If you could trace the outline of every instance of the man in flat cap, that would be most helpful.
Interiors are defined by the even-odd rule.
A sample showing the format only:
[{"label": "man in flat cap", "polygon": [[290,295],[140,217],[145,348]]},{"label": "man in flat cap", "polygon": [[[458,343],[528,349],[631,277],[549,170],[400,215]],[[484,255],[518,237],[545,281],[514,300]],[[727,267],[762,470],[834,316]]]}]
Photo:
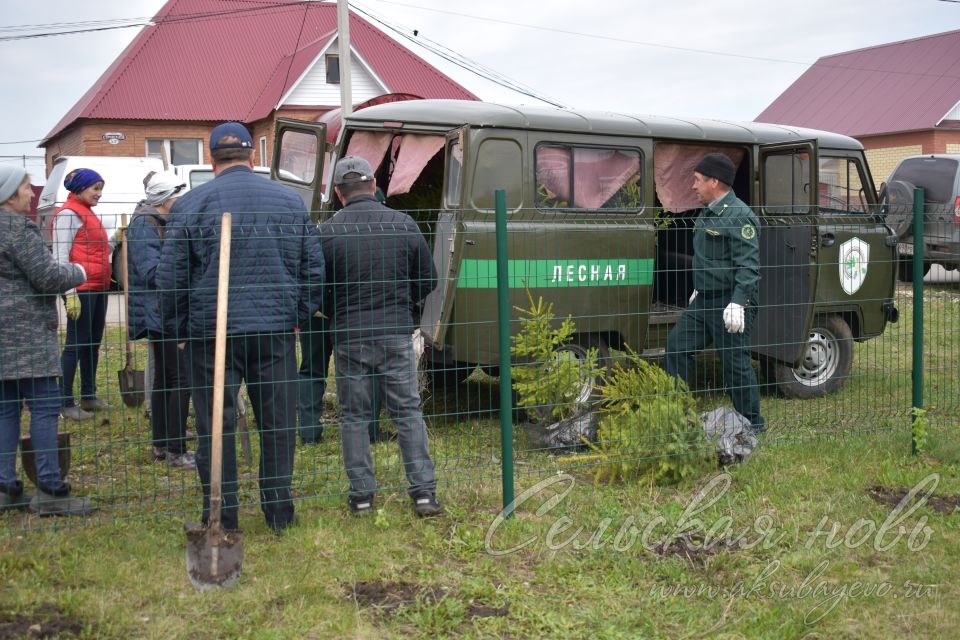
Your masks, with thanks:
[{"label": "man in flat cap", "polygon": [[245,380],[255,415],[261,443],[259,482],[261,508],[268,526],[279,533],[293,523],[294,514],[291,486],[294,459],[296,407],[296,327],[304,326],[321,305],[325,278],[319,235],[296,191],[253,173],[253,140],[243,124],[229,121],[214,128],[209,143],[215,179],[187,192],[171,208],[156,276],[164,334],[186,346],[199,442],[195,459],[203,491],[203,523],[209,515],[211,432],[219,246],[222,214],[230,211],[233,217],[229,281],[223,423],[222,524],[226,529],[238,529],[238,489],[235,441],[237,396],[240,383]]},{"label": "man in flat cap", "polygon": [[415,356],[412,343],[418,304],[437,286],[438,278],[430,249],[414,221],[407,215],[384,206],[376,197],[377,185],[370,164],[359,156],[346,156],[337,162],[332,179],[337,196],[345,207],[320,227],[329,286],[325,308],[330,310],[336,370],[337,393],[341,412],[341,434],[344,462],[350,485],[348,505],[355,515],[372,514],[377,486],[371,457],[368,424],[375,419],[375,388],[380,388],[383,402],[398,430],[398,439],[414,513],[422,517],[440,515],[443,509],[437,500],[434,465],[430,457],[425,423],[421,412]]},{"label": "man in flat cap", "polygon": [[760,413],[759,390],[750,355],[750,330],[756,316],[759,284],[759,226],[755,213],[733,193],[732,186],[737,171],[734,163],[723,153],[709,153],[696,165],[692,187],[703,207],[695,221],[693,275],[695,289],[686,310],[668,337],[665,366],[668,373],[681,377],[692,389],[695,371],[695,355],[709,344],[714,345],[721,358],[725,386],[729,389],[735,409],[748,420],[756,434],[765,431],[765,422]]}]

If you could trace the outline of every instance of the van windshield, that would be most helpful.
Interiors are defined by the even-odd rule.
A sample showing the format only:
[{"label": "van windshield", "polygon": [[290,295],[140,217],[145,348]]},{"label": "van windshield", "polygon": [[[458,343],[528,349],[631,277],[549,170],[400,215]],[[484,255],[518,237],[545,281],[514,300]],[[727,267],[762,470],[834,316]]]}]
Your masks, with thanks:
[{"label": "van windshield", "polygon": [[953,192],[958,165],[958,161],[950,158],[938,158],[925,157],[905,159],[897,168],[889,181],[900,180],[908,182],[925,189],[925,199],[927,203],[943,204],[952,203],[954,196]]}]

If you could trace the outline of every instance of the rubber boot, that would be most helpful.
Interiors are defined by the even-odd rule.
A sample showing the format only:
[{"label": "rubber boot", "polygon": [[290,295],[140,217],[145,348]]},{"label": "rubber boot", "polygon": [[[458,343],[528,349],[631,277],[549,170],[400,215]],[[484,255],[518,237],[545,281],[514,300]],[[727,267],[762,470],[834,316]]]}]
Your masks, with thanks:
[{"label": "rubber boot", "polygon": [[85,516],[90,514],[96,509],[88,498],[70,497],[70,484],[63,483],[56,489],[40,486],[30,503],[30,511],[42,517],[53,516]]}]

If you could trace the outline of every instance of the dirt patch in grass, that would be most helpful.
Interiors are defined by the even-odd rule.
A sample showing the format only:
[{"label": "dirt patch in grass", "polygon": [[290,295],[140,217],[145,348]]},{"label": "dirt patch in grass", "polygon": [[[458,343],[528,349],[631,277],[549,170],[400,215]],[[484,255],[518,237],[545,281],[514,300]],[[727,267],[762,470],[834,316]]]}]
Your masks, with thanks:
[{"label": "dirt patch in grass", "polygon": [[[392,614],[402,607],[419,602],[434,604],[445,598],[457,597],[458,593],[445,587],[425,585],[414,582],[399,581],[395,582],[363,581],[352,585],[344,584],[344,588],[359,605],[372,607],[386,614]],[[497,607],[469,601],[466,605],[466,614],[469,618],[506,616],[509,611],[509,604]]]},{"label": "dirt patch in grass", "polygon": [[34,610],[26,613],[14,613],[0,610],[0,640],[10,640],[28,638],[66,638],[79,637],[84,628],[83,623],[67,615],[54,605],[43,605]]},{"label": "dirt patch in grass", "polygon": [[[890,506],[897,506],[912,490],[908,488],[889,488],[877,485],[867,489],[867,493],[878,503]],[[921,496],[925,504],[939,514],[951,514],[960,507],[960,495],[952,495],[944,496],[932,495],[928,497]]]},{"label": "dirt patch in grass", "polygon": [[654,552],[663,557],[679,557],[686,560],[691,564],[698,567],[705,566],[707,559],[726,550],[740,550],[739,543],[725,539],[712,539],[708,541],[701,535],[687,533],[665,541],[654,548]]}]

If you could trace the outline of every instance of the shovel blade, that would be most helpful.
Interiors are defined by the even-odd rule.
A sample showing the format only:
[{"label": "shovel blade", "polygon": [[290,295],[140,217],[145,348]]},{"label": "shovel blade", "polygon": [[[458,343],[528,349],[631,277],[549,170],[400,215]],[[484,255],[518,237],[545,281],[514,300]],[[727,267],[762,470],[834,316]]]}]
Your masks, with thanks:
[{"label": "shovel blade", "polygon": [[186,556],[187,572],[191,583],[197,590],[202,591],[232,587],[239,581],[242,569],[243,549],[243,535],[238,531],[226,531],[219,527],[210,527],[196,523],[187,523],[185,527],[187,541]]},{"label": "shovel blade", "polygon": [[128,407],[134,408],[142,405],[145,399],[145,388],[144,371],[139,370],[135,370],[129,367],[125,367],[117,372],[120,392],[123,403]]}]

